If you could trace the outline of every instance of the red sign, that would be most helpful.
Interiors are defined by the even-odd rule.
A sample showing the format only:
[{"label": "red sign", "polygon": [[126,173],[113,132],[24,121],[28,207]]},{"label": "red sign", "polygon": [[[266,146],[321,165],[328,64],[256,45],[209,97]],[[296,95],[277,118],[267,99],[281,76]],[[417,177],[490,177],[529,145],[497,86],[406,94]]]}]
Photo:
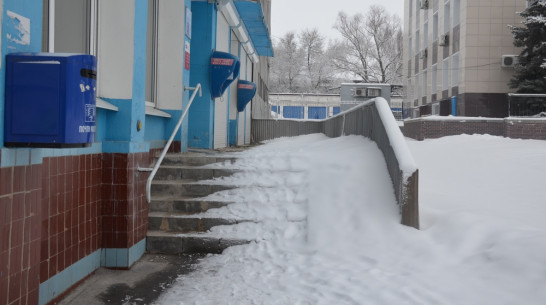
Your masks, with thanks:
[{"label": "red sign", "polygon": [[218,65],[229,66],[233,65],[233,59],[221,58],[211,58],[211,64],[214,65]]},{"label": "red sign", "polygon": [[244,89],[253,90],[254,88],[254,86],[249,84],[238,84],[238,89]]},{"label": "red sign", "polygon": [[185,61],[185,68],[186,70],[190,70],[190,43],[186,41],[185,44],[185,57],[184,55]]},{"label": "red sign", "polygon": [[190,69],[190,54],[189,52],[185,52],[185,69],[188,70]]}]

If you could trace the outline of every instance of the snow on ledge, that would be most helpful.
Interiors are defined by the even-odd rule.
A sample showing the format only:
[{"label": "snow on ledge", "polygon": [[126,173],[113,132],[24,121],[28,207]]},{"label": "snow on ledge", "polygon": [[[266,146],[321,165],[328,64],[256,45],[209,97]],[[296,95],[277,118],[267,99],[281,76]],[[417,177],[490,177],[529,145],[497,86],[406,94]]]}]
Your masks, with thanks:
[{"label": "snow on ledge", "polygon": [[404,120],[405,123],[408,123],[422,121],[454,121],[463,123],[466,122],[493,122],[516,121],[529,121],[546,122],[546,117],[514,117],[500,118],[478,117],[451,116],[440,116],[434,115],[432,116],[428,116],[416,118],[408,119]]},{"label": "snow on ledge", "polygon": [[435,115],[433,116],[427,116],[418,118],[410,119],[405,120],[405,122],[421,121],[457,121],[461,122],[474,121],[480,121],[501,122],[505,120],[502,118],[495,118],[479,117],[475,117],[453,116],[439,116]]}]

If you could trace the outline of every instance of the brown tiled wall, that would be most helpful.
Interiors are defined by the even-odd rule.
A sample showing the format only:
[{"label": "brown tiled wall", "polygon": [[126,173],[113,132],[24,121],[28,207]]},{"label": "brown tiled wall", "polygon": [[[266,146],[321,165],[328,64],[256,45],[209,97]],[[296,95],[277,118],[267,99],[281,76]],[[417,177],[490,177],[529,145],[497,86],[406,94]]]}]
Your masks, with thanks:
[{"label": "brown tiled wall", "polygon": [[485,119],[477,121],[475,120],[465,120],[464,118],[459,121],[451,119],[447,120],[434,120],[418,119],[406,121],[402,130],[405,136],[418,140],[423,140],[429,138],[438,138],[451,135],[470,134],[487,134],[512,138],[531,139],[535,139],[546,140],[546,120],[529,121],[513,119]]},{"label": "brown tiled wall", "polygon": [[27,166],[20,166],[0,168],[0,304],[38,304],[40,246],[40,227],[41,199],[40,180],[42,169],[42,165],[31,165]]},{"label": "brown tiled wall", "polygon": [[148,207],[145,196],[145,186],[148,173],[138,171],[137,167],[147,167],[151,164],[150,153],[136,154],[100,154],[43,158],[43,164],[0,168],[0,304],[38,304],[39,285],[81,259],[102,248],[128,248],[145,238],[147,232],[148,214]]},{"label": "brown tiled wall", "polygon": [[148,218],[148,207],[145,196],[145,189],[148,173],[137,171],[138,167],[148,167],[151,162],[148,153],[139,153],[137,154],[104,154],[103,157],[104,162],[102,175],[103,183],[103,194],[101,207],[102,223],[102,248],[129,248],[141,240],[146,237]]},{"label": "brown tiled wall", "polygon": [[72,156],[49,158],[44,158],[43,163],[42,186],[42,202],[41,225],[42,232],[41,245],[40,281],[43,282],[60,272],[69,266],[100,248],[100,218],[99,209],[100,205],[102,180],[101,174],[102,170],[102,160],[100,154],[90,155]]},{"label": "brown tiled wall", "polygon": [[510,119],[506,121],[505,130],[505,136],[510,138],[529,139],[546,140],[546,120],[538,120],[534,121],[530,120],[524,120]]}]

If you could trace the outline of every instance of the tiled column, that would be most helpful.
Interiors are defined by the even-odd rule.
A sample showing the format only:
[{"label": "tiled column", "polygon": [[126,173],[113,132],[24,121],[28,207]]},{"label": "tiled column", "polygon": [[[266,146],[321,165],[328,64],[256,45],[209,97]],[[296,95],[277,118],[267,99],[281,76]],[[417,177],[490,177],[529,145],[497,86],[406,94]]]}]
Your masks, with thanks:
[{"label": "tiled column", "polygon": [[149,153],[135,153],[131,154],[114,153],[103,155],[103,197],[101,209],[102,217],[102,266],[116,268],[128,268],[138,259],[145,249],[145,239],[147,231],[148,215],[148,207],[145,196],[145,187],[148,173],[137,171],[138,167],[148,167],[150,163]]}]

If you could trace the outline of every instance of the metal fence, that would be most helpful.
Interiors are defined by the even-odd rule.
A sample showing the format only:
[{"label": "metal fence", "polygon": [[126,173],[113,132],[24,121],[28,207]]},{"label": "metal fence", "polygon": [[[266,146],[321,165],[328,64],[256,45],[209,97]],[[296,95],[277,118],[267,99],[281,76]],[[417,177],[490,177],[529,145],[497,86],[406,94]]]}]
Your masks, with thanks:
[{"label": "metal fence", "polygon": [[[410,170],[400,166],[401,159],[414,161],[402,140],[403,136],[399,129],[388,128],[396,121],[389,110],[390,115],[384,115],[385,111],[379,112],[378,107],[388,107],[387,103],[383,98],[378,98],[341,113],[329,119],[316,121],[261,119],[252,121],[251,133],[253,143],[281,137],[288,137],[316,133],[322,133],[330,137],[338,137],[344,135],[362,135],[374,141],[382,152],[386,161],[389,174],[393,183],[397,201],[400,207],[402,218],[401,223],[419,229],[418,198],[418,169],[415,167]],[[401,142],[405,147],[400,147]],[[385,120],[392,120],[390,123]]]},{"label": "metal fence", "polygon": [[512,93],[508,94],[509,106],[509,117],[546,117],[546,94],[520,94]]}]

